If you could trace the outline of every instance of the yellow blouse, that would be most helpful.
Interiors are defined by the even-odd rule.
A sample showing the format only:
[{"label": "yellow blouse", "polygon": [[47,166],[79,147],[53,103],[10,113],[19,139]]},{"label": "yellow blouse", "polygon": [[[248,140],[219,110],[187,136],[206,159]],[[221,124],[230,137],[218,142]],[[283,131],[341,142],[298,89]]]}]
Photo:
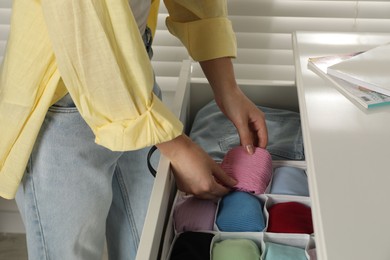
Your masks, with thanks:
[{"label": "yellow blouse", "polygon": [[[95,134],[95,142],[114,151],[134,150],[158,143],[171,140],[182,133],[182,124],[152,92],[153,82],[153,71],[127,0],[101,0],[97,1],[63,0],[13,0],[11,28],[5,56],[0,72],[0,196],[10,199],[14,197],[46,113],[49,107],[69,92],[82,116]],[[186,47],[194,60],[203,60],[236,55],[236,43],[231,24],[227,17],[226,0],[165,0],[170,15],[166,22],[170,32],[179,38]],[[156,13],[157,8],[152,8],[152,13]]]}]

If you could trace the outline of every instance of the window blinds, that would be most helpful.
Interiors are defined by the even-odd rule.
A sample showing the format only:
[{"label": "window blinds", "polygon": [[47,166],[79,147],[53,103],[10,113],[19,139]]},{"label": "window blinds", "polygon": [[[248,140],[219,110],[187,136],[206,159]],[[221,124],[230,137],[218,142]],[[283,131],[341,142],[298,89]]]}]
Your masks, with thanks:
[{"label": "window blinds", "polygon": [[[364,1],[316,0],[227,0],[229,15],[237,36],[238,50],[238,56],[234,61],[236,76],[239,81],[256,80],[264,83],[294,85],[295,73],[294,69],[291,36],[292,32],[300,30],[313,31],[368,32],[390,32],[390,1],[385,0],[379,1],[368,0]],[[187,57],[185,51],[175,39],[167,33],[164,22],[167,12],[163,4],[161,3],[158,28],[155,39],[155,52],[154,63],[156,72],[162,85],[178,75],[180,67],[180,61]],[[198,78],[204,78],[199,66],[194,66],[193,77]],[[165,89],[170,89],[173,85],[166,85]]]},{"label": "window blinds", "polygon": [[9,25],[11,13],[11,10],[12,0],[1,0],[0,3],[0,65],[2,61],[7,40],[8,36],[9,30]]},{"label": "window blinds", "polygon": [[[239,80],[257,80],[267,82],[294,85],[294,70],[291,37],[291,33],[298,30],[316,31],[377,32],[390,32],[390,1],[386,0],[379,1],[369,0],[362,1],[320,0],[227,0],[230,18],[237,36],[238,50],[238,56],[234,61],[236,76]],[[164,91],[175,91],[176,84],[182,60],[189,58],[187,52],[178,40],[169,34],[165,26],[165,19],[167,15],[167,10],[161,0],[157,31],[155,36],[153,66],[155,70],[158,82]],[[0,0],[0,61],[2,60],[8,34],[12,0]],[[204,78],[199,66],[195,64],[193,74],[194,78]]]}]

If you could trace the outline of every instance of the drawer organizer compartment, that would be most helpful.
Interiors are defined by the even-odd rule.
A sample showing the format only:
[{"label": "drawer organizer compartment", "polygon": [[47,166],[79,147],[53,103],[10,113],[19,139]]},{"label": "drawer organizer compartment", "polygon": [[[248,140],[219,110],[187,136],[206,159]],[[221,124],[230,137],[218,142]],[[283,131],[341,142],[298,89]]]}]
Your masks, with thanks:
[{"label": "drawer organizer compartment", "polygon": [[208,232],[186,232],[177,235],[174,240],[169,255],[169,259],[175,260],[182,259],[226,259],[228,255],[231,257],[227,259],[271,259],[296,260],[301,260],[310,259],[314,244],[314,237],[307,235],[296,235],[292,234],[288,235],[283,234],[259,233],[248,232],[244,233]]},{"label": "drawer organizer compartment", "polygon": [[[202,250],[208,251],[211,259],[220,259],[223,248],[232,254],[239,254],[240,250],[244,250],[242,257],[247,255],[244,249],[250,250],[252,257],[259,253],[260,259],[297,259],[315,259],[315,239],[312,222],[310,197],[303,196],[273,194],[265,193],[256,195],[241,191],[233,191],[216,202],[197,199],[190,195],[186,195],[179,191],[176,195],[170,215],[171,222],[170,231],[174,235],[170,245],[170,249],[166,259],[176,260],[186,256],[186,252],[190,254],[206,254]],[[293,162],[291,167],[288,162],[284,161],[275,163],[273,171],[282,165],[286,167],[298,168],[304,171],[304,161],[297,167],[298,162]],[[210,239],[209,247],[201,242],[197,244],[192,243],[188,249],[188,241],[197,241],[197,236],[203,236],[203,234],[212,234],[205,240]],[[225,211],[224,199],[231,208]],[[272,180],[267,188],[268,192],[272,184]]]},{"label": "drawer organizer compartment", "polygon": [[[269,193],[257,194],[236,190],[234,190],[217,201],[206,200],[198,199],[191,195],[187,195],[179,191],[177,193],[170,213],[170,217],[173,221],[171,227],[176,235],[177,234],[188,231],[206,231],[229,232],[271,232],[276,233],[281,229],[281,233],[295,233],[312,234],[311,212],[305,209],[311,207],[310,197],[294,195],[273,194]],[[300,170],[304,172],[304,164],[291,166],[290,167],[289,162],[278,162],[273,170],[274,174],[281,166]],[[286,218],[290,227],[283,232],[283,226],[268,222],[277,220]],[[267,190],[273,185],[272,179],[268,185]],[[278,217],[278,214],[283,216]]]}]

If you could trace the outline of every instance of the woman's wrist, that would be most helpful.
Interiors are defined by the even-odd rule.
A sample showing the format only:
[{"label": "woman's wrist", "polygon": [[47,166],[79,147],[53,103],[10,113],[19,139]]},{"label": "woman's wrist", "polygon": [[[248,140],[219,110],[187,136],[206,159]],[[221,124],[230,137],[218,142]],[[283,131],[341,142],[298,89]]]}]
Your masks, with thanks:
[{"label": "woman's wrist", "polygon": [[158,148],[162,155],[166,156],[167,158],[171,160],[174,158],[177,153],[181,153],[183,148],[187,147],[189,146],[191,141],[190,140],[185,134],[183,134],[169,141],[158,144],[155,146]]}]

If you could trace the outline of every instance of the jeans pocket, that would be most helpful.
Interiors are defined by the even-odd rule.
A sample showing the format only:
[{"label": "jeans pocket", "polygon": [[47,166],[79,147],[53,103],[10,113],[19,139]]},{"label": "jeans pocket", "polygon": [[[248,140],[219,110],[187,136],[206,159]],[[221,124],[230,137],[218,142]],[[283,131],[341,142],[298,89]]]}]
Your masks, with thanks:
[{"label": "jeans pocket", "polygon": [[[193,140],[197,143],[216,160],[221,161],[228,150],[232,148],[240,145],[240,139],[237,130],[231,121],[226,118],[216,105],[215,101],[212,101],[199,110],[193,123],[190,135]],[[258,106],[258,108],[264,112],[266,117],[266,122],[268,130],[268,144],[267,149],[272,156],[272,160],[304,160],[304,153],[300,117],[299,113],[286,110]]]},{"label": "jeans pocket", "polygon": [[218,141],[219,146],[222,152],[226,153],[227,152],[231,149],[235,147],[240,145],[240,139],[238,133],[233,134],[229,135],[228,135]]},{"label": "jeans pocket", "polygon": [[303,145],[303,141],[301,129],[301,125],[299,115],[292,112],[292,114],[285,114],[280,116],[274,114],[272,115],[268,114],[266,120],[268,128],[268,144],[267,149],[271,154],[274,160],[305,160]]}]

